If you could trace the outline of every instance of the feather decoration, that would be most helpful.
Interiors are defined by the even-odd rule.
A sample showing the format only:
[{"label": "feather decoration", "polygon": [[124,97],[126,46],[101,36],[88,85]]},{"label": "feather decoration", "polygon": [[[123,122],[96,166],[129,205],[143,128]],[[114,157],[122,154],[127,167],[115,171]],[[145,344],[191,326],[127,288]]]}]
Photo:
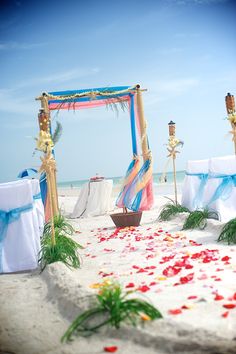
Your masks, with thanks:
[{"label": "feather decoration", "polygon": [[59,140],[61,136],[62,132],[62,127],[61,122],[60,124],[57,120],[56,123],[56,127],[52,135],[52,140],[54,144],[55,145]]}]

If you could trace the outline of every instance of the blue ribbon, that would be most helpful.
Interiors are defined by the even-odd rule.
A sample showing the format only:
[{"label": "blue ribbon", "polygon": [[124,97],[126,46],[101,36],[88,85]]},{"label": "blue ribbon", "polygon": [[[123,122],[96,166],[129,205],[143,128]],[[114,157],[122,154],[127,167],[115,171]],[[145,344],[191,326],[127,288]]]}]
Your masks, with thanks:
[{"label": "blue ribbon", "polygon": [[231,175],[211,174],[210,173],[209,178],[219,178],[223,180],[221,182],[215,191],[212,197],[208,203],[208,205],[212,204],[214,202],[218,199],[220,199],[224,201],[228,199],[230,196],[232,192],[233,187],[236,187],[236,174]]},{"label": "blue ribbon", "polygon": [[2,254],[3,242],[6,236],[7,232],[7,228],[9,224],[18,220],[19,219],[22,212],[26,212],[32,209],[33,207],[33,203],[32,205],[31,203],[24,206],[17,208],[11,210],[7,212],[3,210],[0,210],[0,272],[1,274],[3,270],[2,261]]},{"label": "blue ribbon", "polygon": [[200,180],[200,184],[197,192],[195,197],[193,201],[193,209],[198,209],[196,208],[202,207],[202,199],[205,186],[208,179],[208,174],[202,173],[190,173],[186,172],[186,175],[189,176],[194,176],[199,178]]},{"label": "blue ribbon", "polygon": [[41,194],[41,192],[39,192],[39,193],[34,195],[33,198],[34,200],[41,199],[42,199]]}]

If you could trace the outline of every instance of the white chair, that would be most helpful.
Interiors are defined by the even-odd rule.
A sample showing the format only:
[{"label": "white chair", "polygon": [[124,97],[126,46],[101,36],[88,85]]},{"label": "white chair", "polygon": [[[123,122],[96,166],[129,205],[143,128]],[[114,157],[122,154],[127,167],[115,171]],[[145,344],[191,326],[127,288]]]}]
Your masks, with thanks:
[{"label": "white chair", "polygon": [[35,222],[36,216],[34,210],[34,202],[32,190],[32,185],[30,180],[20,180],[8,183],[0,184],[0,273],[6,273],[33,269],[37,268],[38,262],[38,255],[39,233],[35,229]]},{"label": "white chair", "polygon": [[203,196],[206,184],[208,177],[208,166],[209,162],[208,158],[203,160],[191,160],[187,162],[186,174],[184,179],[182,191],[182,198],[181,205],[187,207],[191,211],[204,208]]},{"label": "white chair", "polygon": [[31,179],[30,181],[32,186],[32,190],[34,202],[34,208],[36,209],[38,220],[38,224],[40,235],[41,238],[43,232],[45,220],[44,208],[41,196],[39,180],[35,179]]},{"label": "white chair", "polygon": [[211,158],[209,161],[209,178],[206,185],[204,196],[204,202],[207,207],[217,212],[219,216],[219,221],[226,222],[236,217],[236,155],[231,155],[229,156]]}]

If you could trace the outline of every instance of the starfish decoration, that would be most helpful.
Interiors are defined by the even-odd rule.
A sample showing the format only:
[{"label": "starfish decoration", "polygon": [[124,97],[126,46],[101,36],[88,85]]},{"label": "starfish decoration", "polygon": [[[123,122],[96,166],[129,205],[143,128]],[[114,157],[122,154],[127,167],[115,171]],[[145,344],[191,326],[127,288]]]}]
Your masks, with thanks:
[{"label": "starfish decoration", "polygon": [[40,157],[42,164],[39,170],[39,172],[41,172],[45,171],[47,173],[51,173],[52,171],[56,171],[56,164],[55,160],[52,155],[51,152],[52,151],[50,151],[46,153],[44,157]]}]

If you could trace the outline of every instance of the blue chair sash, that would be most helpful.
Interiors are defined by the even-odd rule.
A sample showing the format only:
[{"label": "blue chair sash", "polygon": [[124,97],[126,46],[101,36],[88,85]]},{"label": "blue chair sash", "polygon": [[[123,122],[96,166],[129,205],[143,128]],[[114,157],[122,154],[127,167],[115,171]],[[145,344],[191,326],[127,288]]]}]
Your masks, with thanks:
[{"label": "blue chair sash", "polygon": [[194,199],[193,202],[193,209],[196,209],[202,207],[202,202],[203,194],[206,183],[208,179],[208,174],[202,173],[190,173],[186,172],[187,177],[188,176],[192,176],[197,177],[200,179],[200,184]]},{"label": "blue chair sash", "polygon": [[10,210],[7,212],[3,210],[0,210],[0,272],[1,274],[3,270],[2,265],[2,255],[3,243],[7,233],[7,229],[9,224],[16,221],[20,218],[21,213],[30,211],[33,207],[33,204],[31,203],[24,206]]},{"label": "blue chair sash", "polygon": [[41,194],[41,192],[39,192],[39,193],[34,195],[33,198],[35,200],[42,199]]},{"label": "blue chair sash", "polygon": [[215,191],[208,204],[209,205],[216,201],[216,200],[220,199],[224,201],[228,199],[232,193],[233,187],[236,187],[236,174],[231,175],[215,174],[211,174],[210,173],[209,178],[213,178],[222,179],[221,183],[219,185]]}]

